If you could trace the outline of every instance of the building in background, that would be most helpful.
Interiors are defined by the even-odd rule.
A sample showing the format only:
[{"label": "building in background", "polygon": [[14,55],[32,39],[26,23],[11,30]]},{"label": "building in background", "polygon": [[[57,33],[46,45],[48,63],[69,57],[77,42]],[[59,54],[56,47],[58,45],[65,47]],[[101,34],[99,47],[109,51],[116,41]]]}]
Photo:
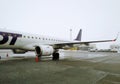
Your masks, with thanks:
[{"label": "building in background", "polygon": [[120,53],[120,44],[112,44],[114,45],[110,45],[110,49],[112,52],[116,52]]},{"label": "building in background", "polygon": [[76,50],[91,51],[94,50],[92,51],[97,51],[97,49],[96,44],[91,44],[87,45],[83,44],[75,44],[73,48]]}]

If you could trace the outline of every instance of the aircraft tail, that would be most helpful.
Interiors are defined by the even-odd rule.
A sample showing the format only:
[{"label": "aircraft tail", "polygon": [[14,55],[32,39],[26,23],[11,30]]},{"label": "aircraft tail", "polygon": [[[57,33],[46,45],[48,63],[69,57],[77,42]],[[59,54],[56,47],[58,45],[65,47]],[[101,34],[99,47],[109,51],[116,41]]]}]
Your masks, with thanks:
[{"label": "aircraft tail", "polygon": [[75,40],[80,41],[81,41],[82,34],[82,30],[81,28]]}]

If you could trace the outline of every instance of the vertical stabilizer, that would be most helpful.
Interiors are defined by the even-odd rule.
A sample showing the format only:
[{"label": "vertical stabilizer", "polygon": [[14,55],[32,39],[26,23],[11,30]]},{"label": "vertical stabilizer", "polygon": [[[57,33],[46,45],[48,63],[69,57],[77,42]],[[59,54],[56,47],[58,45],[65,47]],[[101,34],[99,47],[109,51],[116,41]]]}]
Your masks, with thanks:
[{"label": "vertical stabilizer", "polygon": [[82,30],[81,28],[75,40],[80,41],[81,41],[82,31]]}]

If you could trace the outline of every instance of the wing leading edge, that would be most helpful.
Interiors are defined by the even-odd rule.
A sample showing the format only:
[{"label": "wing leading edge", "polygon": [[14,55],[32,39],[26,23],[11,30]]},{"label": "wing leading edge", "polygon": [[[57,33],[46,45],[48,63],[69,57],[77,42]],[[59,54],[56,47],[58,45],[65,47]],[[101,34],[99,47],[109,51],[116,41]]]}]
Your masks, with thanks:
[{"label": "wing leading edge", "polygon": [[119,33],[118,33],[115,39],[109,40],[105,40],[93,41],[85,41],[81,42],[83,41],[71,42],[60,43],[54,44],[56,45],[60,45],[58,46],[63,45],[67,45],[80,44],[84,44],[89,45],[89,43],[95,43],[108,42],[113,42],[117,40],[119,35]]},{"label": "wing leading edge", "polygon": [[61,43],[53,44],[60,47],[67,46],[65,45],[71,46],[75,44],[82,44],[89,45],[91,43],[95,43],[108,42],[113,42],[117,40],[117,38],[116,38],[112,40],[105,40],[93,41],[87,41],[79,42],[81,41],[77,42],[69,42]]}]

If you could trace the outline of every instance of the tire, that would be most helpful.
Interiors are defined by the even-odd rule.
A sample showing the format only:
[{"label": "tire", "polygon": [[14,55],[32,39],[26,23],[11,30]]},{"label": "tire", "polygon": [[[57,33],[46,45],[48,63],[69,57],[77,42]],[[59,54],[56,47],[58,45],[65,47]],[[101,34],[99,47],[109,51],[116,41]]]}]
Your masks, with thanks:
[{"label": "tire", "polygon": [[53,53],[53,57],[52,60],[57,61],[55,60],[59,60],[59,53]]}]

